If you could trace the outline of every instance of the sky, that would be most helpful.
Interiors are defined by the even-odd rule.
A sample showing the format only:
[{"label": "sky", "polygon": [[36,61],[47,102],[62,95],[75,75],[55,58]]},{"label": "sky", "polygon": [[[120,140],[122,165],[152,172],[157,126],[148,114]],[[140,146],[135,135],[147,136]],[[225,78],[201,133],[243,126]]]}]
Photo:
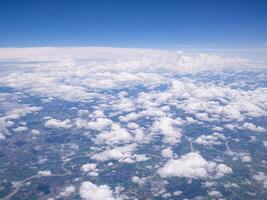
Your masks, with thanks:
[{"label": "sky", "polygon": [[172,49],[204,49],[208,50],[221,49],[267,49],[267,1],[259,0],[183,0],[77,0],[0,0],[0,47],[72,46],[97,46],[147,48]]},{"label": "sky", "polygon": [[[1,162],[0,199],[27,199],[38,197],[45,199],[76,199],[80,197],[84,200],[162,199],[261,199],[267,192],[266,149],[267,145],[267,1],[251,0],[114,0],[0,0],[0,152]],[[21,170],[14,173],[15,166],[19,161]],[[42,185],[47,186],[48,193],[40,190]]]}]

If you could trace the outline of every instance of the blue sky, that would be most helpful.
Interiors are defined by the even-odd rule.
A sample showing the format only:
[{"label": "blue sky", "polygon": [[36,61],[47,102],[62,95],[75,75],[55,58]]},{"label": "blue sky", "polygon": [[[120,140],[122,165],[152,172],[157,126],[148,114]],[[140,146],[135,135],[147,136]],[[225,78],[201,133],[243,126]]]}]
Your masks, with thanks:
[{"label": "blue sky", "polygon": [[244,49],[267,48],[267,1],[255,0],[193,0],[195,1],[186,0],[77,0],[0,0],[0,47],[7,47],[42,46],[98,46],[164,48],[164,49],[183,48],[227,49],[231,48],[238,49]]}]

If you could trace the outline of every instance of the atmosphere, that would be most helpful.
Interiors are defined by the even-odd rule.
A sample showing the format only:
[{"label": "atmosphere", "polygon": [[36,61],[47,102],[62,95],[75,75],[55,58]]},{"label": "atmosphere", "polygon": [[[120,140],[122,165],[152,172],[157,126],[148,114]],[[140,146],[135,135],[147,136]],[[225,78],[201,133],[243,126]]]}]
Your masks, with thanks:
[{"label": "atmosphere", "polygon": [[76,0],[0,0],[0,200],[267,200],[267,11],[267,0]]},{"label": "atmosphere", "polygon": [[222,1],[208,0],[189,0],[185,1],[181,0],[144,0],[140,1],[136,0],[81,0],[77,1],[69,0],[1,0],[0,5],[0,47],[51,46],[101,46],[124,47],[154,48],[175,49],[193,49],[197,48],[214,49],[257,49],[267,48],[267,28],[266,24],[267,16],[267,1],[261,0],[226,0]]}]

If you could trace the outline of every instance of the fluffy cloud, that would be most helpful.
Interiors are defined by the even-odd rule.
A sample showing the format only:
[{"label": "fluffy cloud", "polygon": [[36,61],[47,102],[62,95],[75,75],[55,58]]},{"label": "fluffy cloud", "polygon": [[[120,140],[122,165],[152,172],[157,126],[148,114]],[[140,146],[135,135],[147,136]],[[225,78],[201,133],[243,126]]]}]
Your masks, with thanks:
[{"label": "fluffy cloud", "polygon": [[[20,63],[20,67],[16,71],[0,77],[0,84],[27,91],[43,97],[50,97],[62,99],[68,101],[89,101],[95,97],[102,95],[87,88],[102,89],[107,89],[121,87],[127,87],[140,84],[150,85],[164,82],[166,78],[164,74],[168,74],[171,72],[191,72],[207,70],[218,70],[230,67],[241,67],[258,66],[254,63],[250,63],[247,59],[222,57],[217,55],[199,54],[194,56],[177,53],[173,51],[166,51],[143,49],[124,49],[96,47],[64,48],[25,48],[21,49],[11,48],[0,49],[1,54],[0,59],[11,59],[10,65],[13,61]],[[127,100],[122,104],[118,108],[126,110],[132,109],[132,103]],[[27,72],[23,69],[31,67],[31,70]],[[159,75],[159,71],[164,72]]]},{"label": "fluffy cloud", "polygon": [[169,148],[165,148],[167,149],[163,149],[161,152],[161,155],[166,158],[172,158],[173,156],[173,151]]},{"label": "fluffy cloud", "polygon": [[176,125],[176,121],[172,119],[167,117],[163,117],[158,121],[154,122],[153,126],[152,127],[152,132],[159,133],[157,134],[162,134],[164,137],[164,142],[171,144],[175,144],[180,142],[180,139],[182,135],[180,129],[173,127]]},{"label": "fluffy cloud", "polygon": [[144,185],[147,180],[147,179],[148,178],[144,177],[141,178],[137,176],[133,176],[132,179],[133,182],[138,184],[139,185]]},{"label": "fluffy cloud", "polygon": [[225,140],[226,138],[223,134],[215,132],[216,133],[214,133],[210,135],[202,135],[198,137],[195,141],[195,143],[203,145],[216,145],[221,144],[220,140]]},{"label": "fluffy cloud", "polygon": [[259,182],[259,183],[263,184],[263,187],[267,189],[267,177],[263,172],[259,172],[253,176],[253,179]]},{"label": "fluffy cloud", "polygon": [[215,174],[218,178],[226,174],[232,173],[232,172],[231,168],[227,167],[226,165],[222,164],[217,165],[216,163],[207,161],[199,154],[197,153],[189,153],[182,156],[181,157],[181,158],[176,160],[172,159],[167,162],[162,168],[158,169],[158,174],[162,177],[184,177],[188,178],[201,179],[209,177],[211,174]]},{"label": "fluffy cloud", "polygon": [[84,128],[93,130],[97,130],[99,131],[107,127],[108,126],[109,126],[113,123],[112,120],[106,118],[100,117],[101,118],[97,118],[95,121],[91,121],[86,124],[83,125]]},{"label": "fluffy cloud", "polygon": [[136,148],[136,144],[132,144],[128,145],[122,146],[111,148],[112,149],[107,149],[99,153],[92,155],[92,159],[98,160],[99,161],[116,160],[120,162],[129,163],[140,162],[148,160],[148,159],[145,155],[141,154],[133,154],[133,152]]},{"label": "fluffy cloud", "polygon": [[52,175],[51,171],[45,170],[43,171],[39,171],[38,170],[37,175],[42,176],[51,176]]},{"label": "fluffy cloud", "polygon": [[132,152],[135,150],[136,146],[137,145],[125,145],[127,146],[118,147],[110,149],[104,150],[104,151],[93,155],[92,158],[98,160],[104,161],[107,160],[113,160],[111,159],[122,161],[127,160],[131,160],[132,156]]},{"label": "fluffy cloud", "polygon": [[60,192],[60,196],[63,197],[67,197],[71,195],[75,192],[75,187],[72,185],[66,187]]},{"label": "fluffy cloud", "polygon": [[246,123],[243,124],[243,128],[246,129],[256,132],[263,132],[267,130],[259,126],[257,126],[251,123],[246,122]]},{"label": "fluffy cloud", "polygon": [[216,199],[223,199],[223,194],[222,196],[221,192],[213,190],[214,191],[210,191],[209,190],[208,195]]},{"label": "fluffy cloud", "polygon": [[6,112],[6,118],[11,119],[19,119],[19,118],[24,116],[28,114],[36,112],[42,109],[41,107],[32,106],[26,105],[18,105],[14,108],[13,108],[10,110]]},{"label": "fluffy cloud", "polygon": [[13,129],[14,132],[21,132],[26,131],[29,129],[25,126],[20,126],[18,127]]},{"label": "fluffy cloud", "polygon": [[39,135],[40,133],[40,131],[35,129],[34,129],[30,132],[34,135]]},{"label": "fluffy cloud", "polygon": [[52,119],[50,119],[46,121],[44,125],[46,126],[44,127],[51,128],[66,129],[68,129],[72,127],[71,122],[69,119],[66,119],[62,121],[63,120]]},{"label": "fluffy cloud", "polygon": [[[148,164],[147,169],[158,169],[157,173],[162,177],[183,177],[193,179],[214,179],[233,173],[231,168],[221,163],[223,158],[214,158],[215,162],[204,159],[200,153],[196,153],[192,142],[202,145],[217,145],[239,135],[227,133],[245,129],[255,132],[262,132],[267,131],[265,125],[259,126],[254,124],[253,118],[267,117],[266,88],[245,78],[238,79],[238,72],[221,73],[221,69],[230,68],[248,67],[253,65],[247,60],[239,58],[232,58],[203,54],[189,55],[167,51],[136,49],[90,48],[38,48],[21,50],[15,49],[0,50],[0,59],[11,58],[10,65],[14,61],[21,64],[17,67],[0,75],[0,85],[10,87],[18,92],[11,95],[0,94],[0,109],[4,111],[0,117],[0,140],[8,138],[9,130],[21,131],[25,125],[16,123],[19,118],[38,111],[40,107],[18,104],[26,97],[37,97],[45,108],[55,101],[69,101],[77,106],[69,112],[77,112],[76,118],[63,120],[48,118],[44,118],[44,125],[49,128],[68,129],[73,128],[77,134],[86,135],[90,140],[90,149],[89,156],[97,163],[87,163],[81,166],[81,171],[84,175],[97,176],[102,166],[116,166],[122,163],[133,163],[145,161],[149,159],[158,159],[160,164],[153,166]],[[96,185],[90,182],[83,182],[80,188],[80,194],[82,199],[118,199],[116,191],[105,185]],[[176,145],[188,145],[189,141],[192,152],[177,158]],[[245,163],[250,163],[253,159],[249,153],[243,153],[231,152],[234,157]],[[62,143],[63,153],[67,153],[61,157],[67,160],[69,156],[74,156],[77,147],[68,149]],[[148,178],[142,177],[133,176],[131,180],[141,186],[146,182]],[[159,193],[160,197],[170,198],[172,194],[165,190],[163,182]],[[70,186],[63,189],[60,195],[67,196],[76,190]],[[199,129],[213,129],[215,133],[207,135],[200,135]],[[221,195],[217,190],[209,191],[209,195],[220,199]],[[254,178],[265,185],[263,174],[257,174]],[[40,176],[51,176],[51,171],[39,171]],[[32,130],[33,135],[38,139],[38,131]],[[264,82],[265,76],[257,75],[256,79],[261,78]],[[2,103],[11,100],[17,104]],[[26,124],[30,129],[35,128],[30,124]],[[24,98],[11,97],[12,95]],[[263,134],[256,137],[265,137]],[[209,71],[201,74],[205,70]]]},{"label": "fluffy cloud", "polygon": [[99,117],[91,121],[87,121],[87,120],[80,118],[75,119],[75,124],[78,129],[85,129],[99,131],[99,132],[94,140],[96,143],[101,144],[113,145],[115,144],[124,143],[124,144],[129,142],[133,139],[132,138],[131,134],[124,128],[120,126],[120,125],[105,117]]},{"label": "fluffy cloud", "polygon": [[215,169],[216,173],[216,177],[220,178],[221,177],[222,177],[227,174],[232,174],[232,169],[224,164],[218,164]]},{"label": "fluffy cloud", "polygon": [[97,135],[96,141],[101,144],[101,143],[114,144],[122,142],[125,143],[129,142],[132,138],[129,132],[128,131],[117,124],[113,123],[110,128],[110,131],[106,131],[102,132],[101,133]]},{"label": "fluffy cloud", "polygon": [[83,165],[82,164],[81,171],[83,172],[90,176],[98,176],[98,172],[99,170],[97,168],[97,164],[93,163],[88,163]]},{"label": "fluffy cloud", "polygon": [[5,139],[5,135],[2,133],[0,133],[0,140],[4,140]]},{"label": "fluffy cloud", "polygon": [[[6,139],[6,135],[10,135],[10,131],[7,129],[11,126],[14,125],[13,119],[14,120],[16,120],[29,114],[37,112],[41,110],[42,109],[41,107],[26,105],[28,104],[20,104],[13,102],[12,96],[6,95],[2,96],[0,92],[0,101],[1,105],[0,108],[5,111],[0,117],[0,140],[2,140]],[[12,131],[18,132],[25,131],[29,129],[25,126],[20,126],[12,129],[14,130]]]},{"label": "fluffy cloud", "polygon": [[87,200],[120,200],[116,198],[115,197],[113,193],[113,192],[110,187],[106,185],[102,185],[98,186],[88,181],[86,181],[82,183],[79,190],[79,193],[82,199]]},{"label": "fluffy cloud", "polygon": [[238,154],[242,162],[246,163],[250,163],[252,160],[251,155],[250,157],[249,153],[240,153]]}]

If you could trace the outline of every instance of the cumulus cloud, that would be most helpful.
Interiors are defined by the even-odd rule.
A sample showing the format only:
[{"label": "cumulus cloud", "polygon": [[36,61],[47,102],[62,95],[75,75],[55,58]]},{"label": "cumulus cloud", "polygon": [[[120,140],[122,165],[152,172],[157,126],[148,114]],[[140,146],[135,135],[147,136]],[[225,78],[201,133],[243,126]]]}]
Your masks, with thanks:
[{"label": "cumulus cloud", "polygon": [[98,172],[99,170],[97,168],[97,164],[93,163],[88,163],[83,165],[82,164],[81,171],[83,172],[90,176],[98,176]]},{"label": "cumulus cloud", "polygon": [[112,120],[105,117],[97,117],[97,118],[91,121],[87,121],[87,120],[80,118],[75,119],[75,124],[78,129],[83,129],[90,130],[99,131],[99,132],[94,139],[95,142],[99,144],[103,144],[112,145],[122,143],[124,144],[129,142],[133,139],[132,138],[131,134],[124,128],[117,123],[113,122]]},{"label": "cumulus cloud", "polygon": [[117,198],[115,198],[114,194],[110,187],[106,185],[102,185],[98,186],[88,181],[86,181],[82,183],[79,189],[79,193],[82,199],[87,200],[120,200]]},{"label": "cumulus cloud", "polygon": [[40,131],[35,129],[34,129],[30,132],[34,135],[39,135],[40,133]]},{"label": "cumulus cloud", "polygon": [[246,163],[250,163],[252,160],[252,159],[249,153],[248,153],[242,152],[244,153],[240,153],[238,154],[242,162]]},{"label": "cumulus cloud", "polygon": [[18,105],[14,108],[13,108],[6,112],[6,118],[11,119],[18,119],[25,116],[25,115],[36,112],[42,109],[41,107],[32,106],[28,105]]},{"label": "cumulus cloud", "polygon": [[165,148],[167,149],[163,149],[161,152],[161,155],[166,158],[172,158],[173,156],[173,151],[169,148]]},{"label": "cumulus cloud", "polygon": [[[42,109],[41,107],[26,105],[28,104],[19,104],[15,102],[12,102],[13,100],[11,96],[7,95],[2,96],[0,93],[0,102],[1,104],[0,108],[4,111],[5,111],[0,117],[0,140],[2,140],[6,139],[6,135],[10,135],[10,131],[7,129],[11,126],[15,124],[14,123],[13,120],[17,120],[29,114],[32,114],[41,110]],[[14,128],[13,129],[14,132],[21,132],[26,131],[29,129],[24,125]]]},{"label": "cumulus cloud", "polygon": [[37,48],[0,48],[0,59],[5,59],[39,61],[54,61],[61,60],[61,62],[67,65],[72,64],[74,59],[87,59],[98,60],[102,59],[107,60],[120,60],[119,65],[121,68],[130,67],[134,68],[140,65],[151,67],[156,64],[156,63],[162,67],[167,64],[172,66],[172,68],[182,70],[194,70],[200,68],[206,69],[209,68],[219,68],[232,66],[239,67],[248,67],[254,65],[254,67],[258,65],[255,61],[253,63],[247,59],[236,57],[229,57],[212,54],[201,53],[194,55],[186,54],[182,52],[168,51],[148,49],[121,48],[99,47],[71,47],[67,48],[47,47],[40,48],[36,47]]},{"label": "cumulus cloud", "polygon": [[63,197],[67,197],[73,194],[74,192],[75,194],[75,187],[72,185],[66,187],[60,192],[60,196]]},{"label": "cumulus cloud", "polygon": [[111,148],[113,149],[107,149],[102,152],[95,154],[91,157],[94,159],[103,161],[108,160],[113,160],[111,159],[122,161],[129,160],[131,161],[132,156],[132,152],[135,150],[136,146],[137,145],[126,145],[126,146]]},{"label": "cumulus cloud", "polygon": [[252,123],[249,123],[247,122],[243,124],[243,128],[246,129],[256,132],[263,132],[267,130],[262,127],[258,126],[257,126]]},{"label": "cumulus cloud", "polygon": [[225,140],[226,138],[223,134],[215,132],[216,133],[214,133],[210,135],[202,135],[198,137],[195,141],[195,143],[203,145],[216,145],[221,144],[220,140]]},{"label": "cumulus cloud", "polygon": [[[49,47],[45,48],[5,48],[0,49],[0,59],[8,59],[12,61],[21,62],[20,66],[16,71],[0,77],[0,84],[27,91],[34,94],[48,98],[62,99],[68,101],[90,101],[96,96],[102,95],[87,88],[106,89],[121,87],[127,87],[140,84],[152,84],[161,83],[166,80],[165,73],[174,72],[193,72],[198,71],[223,69],[229,67],[253,67],[258,66],[245,59],[235,57],[231,58],[214,55],[204,54],[192,55],[178,54],[173,51],[167,51],[143,49],[127,49],[94,47],[65,48],[57,48]],[[125,111],[133,109],[131,102],[126,100],[123,104],[117,106],[122,109],[122,107]],[[26,72],[23,68],[31,67],[31,71]],[[158,71],[165,72],[159,75]]]},{"label": "cumulus cloud", "polygon": [[181,135],[182,137],[181,131],[180,129],[173,127],[176,125],[176,121],[172,119],[167,117],[163,117],[158,121],[154,122],[153,126],[152,127],[152,132],[159,133],[157,134],[161,134],[164,136],[164,140],[166,143],[173,144],[179,143],[180,141]]},{"label": "cumulus cloud", "polygon": [[232,169],[224,164],[218,164],[215,169],[216,173],[216,177],[220,177],[218,178],[222,177],[227,174],[232,174],[233,170],[232,172]]},{"label": "cumulus cloud", "polygon": [[[114,167],[123,163],[131,164],[146,161],[150,159],[160,159],[158,165],[146,165],[147,169],[158,169],[157,173],[163,178],[174,177],[183,177],[191,179],[217,179],[234,172],[230,167],[222,163],[222,159],[216,157],[213,162],[207,160],[194,150],[193,143],[203,145],[201,149],[208,145],[216,145],[226,141],[231,137],[230,132],[247,129],[253,132],[266,132],[265,126],[255,125],[253,119],[267,116],[266,88],[255,84],[248,85],[249,80],[243,80],[232,84],[232,79],[237,79],[236,74],[231,72],[221,79],[225,74],[219,74],[221,69],[253,66],[250,61],[240,58],[231,58],[214,55],[203,54],[189,55],[167,51],[136,49],[90,48],[48,48],[26,49],[6,49],[2,55],[0,50],[0,60],[8,58],[22,64],[17,67],[0,75],[0,85],[10,87],[20,92],[23,97],[40,97],[42,105],[49,106],[51,102],[61,100],[73,103],[82,103],[71,110],[78,113],[74,119],[54,119],[49,117],[45,118],[44,126],[49,128],[64,129],[73,128],[77,134],[86,135],[90,140],[90,150],[89,155],[93,162],[83,164],[80,169],[83,175],[96,176],[102,170],[101,166]],[[16,98],[12,100],[18,104],[0,106],[4,112],[0,117],[0,140],[6,139],[10,130],[17,131],[23,131],[25,124],[16,124],[17,119],[40,110],[41,108],[28,105],[20,105]],[[79,192],[82,199],[92,199],[96,200],[107,199],[113,200],[118,199],[117,192],[122,190],[118,187],[113,190],[108,185],[98,185],[88,181],[82,183]],[[178,158],[176,145],[183,145],[188,142],[189,136],[192,152],[185,154]],[[252,162],[253,156],[248,153],[231,153],[245,163]],[[143,186],[148,179],[137,174],[131,177],[133,182]],[[75,192],[74,186],[68,186],[62,189],[60,196],[68,196]],[[164,183],[157,195],[161,198],[171,198],[172,194],[164,189]],[[205,129],[212,129],[215,133],[210,134],[200,132],[194,133],[196,126]],[[221,192],[212,190],[207,193],[214,198],[222,198]],[[66,150],[66,157],[74,154],[77,146]],[[39,176],[51,176],[51,171],[38,171]],[[258,174],[253,178],[264,184],[263,174]],[[39,133],[30,123],[26,124],[38,138]],[[6,102],[11,98],[0,94],[0,103]],[[206,71],[205,76],[194,73]],[[220,76],[213,78],[214,72]],[[215,183],[208,189],[214,189]],[[238,137],[238,133],[233,136]]]},{"label": "cumulus cloud", "polygon": [[106,118],[100,117],[99,119],[98,117],[95,121],[91,121],[84,125],[85,128],[93,130],[97,130],[99,131],[107,127],[108,126],[109,126],[113,123],[112,120]]},{"label": "cumulus cloud", "polygon": [[130,141],[131,141],[132,137],[128,131],[117,124],[113,123],[110,128],[110,131],[104,131],[97,135],[96,141],[99,143],[103,143],[112,144],[120,143],[121,142],[126,143]]},{"label": "cumulus cloud", "polygon": [[257,181],[262,184],[265,189],[267,189],[267,177],[263,172],[259,172],[253,176],[253,179]]},{"label": "cumulus cloud", "polygon": [[189,153],[184,155],[179,159],[172,159],[167,162],[164,166],[158,169],[158,174],[162,177],[182,177],[198,179],[203,179],[208,177],[212,174],[214,174],[218,177],[220,177],[226,174],[232,173],[232,169],[227,166],[223,164],[217,164],[214,162],[210,162],[205,160],[200,154],[196,153],[192,152],[194,153]]},{"label": "cumulus cloud", "polygon": [[141,177],[141,178],[137,176],[133,176],[132,179],[133,182],[138,184],[139,185],[144,185],[147,180],[147,178],[145,177]]},{"label": "cumulus cloud", "polygon": [[120,162],[128,163],[132,163],[145,161],[149,159],[144,155],[142,154],[134,154],[133,152],[136,148],[136,144],[131,144],[129,145],[121,146],[108,149],[105,150],[99,153],[94,154],[91,158],[99,161],[116,160]]},{"label": "cumulus cloud", "polygon": [[46,121],[44,125],[46,126],[44,127],[51,128],[64,129],[68,129],[72,127],[71,122],[69,119],[61,120],[54,119],[50,119]]},{"label": "cumulus cloud", "polygon": [[20,126],[18,127],[13,129],[14,132],[21,132],[26,131],[29,129],[25,126]]},{"label": "cumulus cloud", "polygon": [[51,176],[52,175],[51,171],[47,170],[43,170],[45,171],[39,171],[38,170],[37,175],[42,176]]},{"label": "cumulus cloud", "polygon": [[209,191],[208,194],[210,196],[217,199],[222,199],[223,198],[223,194],[222,196],[221,192],[214,190],[213,191]]},{"label": "cumulus cloud", "polygon": [[0,133],[0,140],[4,140],[5,139],[5,135],[2,133]]}]

